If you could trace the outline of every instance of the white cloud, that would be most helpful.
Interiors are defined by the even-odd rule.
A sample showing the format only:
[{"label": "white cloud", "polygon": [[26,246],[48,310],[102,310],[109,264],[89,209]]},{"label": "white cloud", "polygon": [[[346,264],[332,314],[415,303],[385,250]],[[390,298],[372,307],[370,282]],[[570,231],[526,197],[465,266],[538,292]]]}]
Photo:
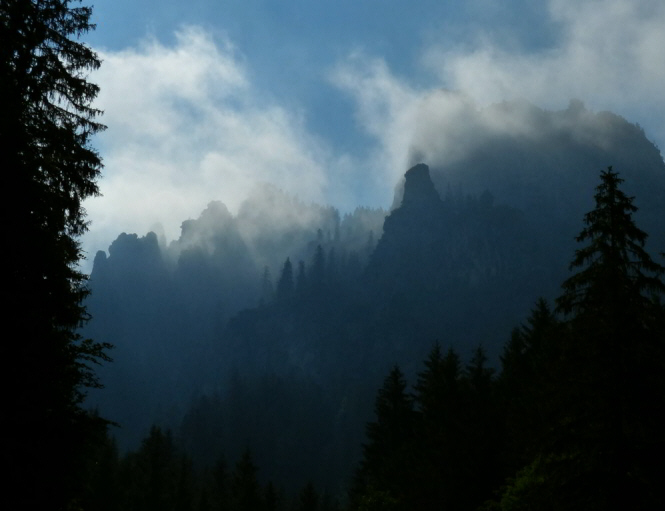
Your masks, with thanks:
[{"label": "white cloud", "polygon": [[543,104],[561,103],[573,96],[579,96],[589,102],[618,106],[656,100],[665,83],[665,54],[661,51],[665,46],[665,3],[649,0],[551,0],[549,12],[552,20],[561,26],[560,41],[555,47],[533,53],[512,53],[487,41],[471,52],[433,48],[425,61],[451,86],[462,90],[483,101],[491,101],[519,96]]},{"label": "white cloud", "polygon": [[665,149],[665,52],[665,3],[658,0],[549,0],[549,19],[542,24],[556,27],[556,40],[547,48],[530,49],[512,43],[497,31],[475,33],[467,39],[432,45],[423,52],[422,65],[435,79],[429,88],[414,86],[411,79],[395,75],[384,59],[356,53],[338,65],[329,75],[334,84],[355,98],[358,126],[377,141],[364,155],[335,154],[306,129],[303,114],[275,103],[253,87],[250,69],[230,42],[196,28],[181,29],[171,46],[150,38],[137,47],[117,52],[99,52],[105,63],[92,79],[101,86],[99,106],[106,111],[104,122],[110,127],[96,143],[107,165],[100,186],[104,196],[86,202],[93,229],[84,240],[88,252],[107,247],[120,231],[144,233],[160,221],[169,239],[176,238],[181,220],[197,216],[210,200],[220,199],[234,212],[256,181],[268,181],[308,201],[329,201],[348,210],[358,204],[389,205],[393,187],[410,163],[434,154],[452,159],[463,156],[474,122],[495,130],[529,130],[516,116],[510,127],[475,108],[506,99],[524,98],[544,108],[565,109],[571,97],[582,99],[593,110],[611,110],[644,127],[648,136]]},{"label": "white cloud", "polygon": [[665,4],[659,0],[549,0],[549,21],[559,28],[557,41],[549,47],[530,50],[494,40],[490,33],[475,34],[472,41],[466,40],[433,45],[425,51],[422,60],[425,67],[434,73],[438,85],[457,92],[453,93],[432,89],[426,91],[411,89],[408,79],[394,76],[382,61],[365,57],[361,66],[356,55],[339,66],[335,74],[335,83],[353,95],[357,103],[361,126],[376,139],[391,176],[403,172],[411,141],[424,153],[434,151],[449,158],[457,158],[464,149],[465,129],[477,122],[498,130],[528,129],[528,125],[500,125],[492,117],[469,119],[477,114],[471,102],[481,106],[505,100],[526,99],[543,108],[564,109],[572,98],[582,99],[592,110],[611,110],[644,127],[648,136],[665,149],[665,103],[662,92],[665,88]]},{"label": "white cloud", "polygon": [[251,86],[249,73],[229,41],[217,41],[201,29],[190,27],[178,31],[172,47],[150,38],[137,47],[117,52],[99,51],[104,64],[91,78],[101,86],[97,105],[106,112],[103,121],[109,127],[95,143],[104,158],[105,170],[99,187],[104,196],[88,200],[85,205],[93,227],[84,240],[84,247],[91,256],[97,249],[104,249],[122,231],[144,234],[158,223],[163,224],[168,240],[178,236],[180,223],[187,218],[197,217],[210,200],[221,200],[233,211],[248,194],[255,181],[267,181],[298,195],[305,200],[322,200],[327,183],[321,144],[305,131],[302,116],[266,99]]},{"label": "white cloud", "polygon": [[[357,121],[364,130],[375,138],[378,144],[364,165],[372,176],[377,187],[384,189],[383,195],[389,194],[397,180],[403,174],[409,158],[410,137],[414,130],[422,92],[413,88],[393,75],[384,61],[378,58],[372,58],[360,53],[356,53],[334,69],[330,76],[331,81],[341,89],[352,95],[357,103]],[[391,197],[385,197],[387,203]]]}]

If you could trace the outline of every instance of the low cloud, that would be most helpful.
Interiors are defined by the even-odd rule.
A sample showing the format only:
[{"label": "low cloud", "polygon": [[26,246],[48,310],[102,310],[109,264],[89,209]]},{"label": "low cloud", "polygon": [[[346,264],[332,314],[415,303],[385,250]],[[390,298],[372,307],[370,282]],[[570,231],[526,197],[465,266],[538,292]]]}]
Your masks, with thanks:
[{"label": "low cloud", "polygon": [[554,45],[534,52],[521,51],[516,53],[489,40],[481,41],[472,51],[434,47],[427,52],[424,61],[449,87],[461,90],[481,101],[496,101],[518,97],[549,107],[559,106],[572,97],[579,97],[601,108],[639,108],[646,103],[663,104],[659,100],[665,83],[665,57],[661,49],[665,47],[665,3],[649,0],[549,0],[549,21],[559,26],[559,33]]},{"label": "low cloud", "polygon": [[171,44],[148,38],[139,46],[119,51],[100,51],[104,66],[92,78],[101,88],[98,106],[106,111],[104,121],[110,128],[94,142],[104,158],[105,170],[100,186],[104,196],[85,202],[94,229],[84,238],[84,248],[90,253],[105,248],[122,231],[144,233],[162,223],[167,239],[177,238],[181,221],[197,217],[211,200],[222,200],[233,214],[257,182],[268,182],[306,201],[330,203],[348,211],[357,205],[389,206],[395,185],[409,165],[419,161],[443,163],[461,159],[477,146],[473,137],[480,131],[534,135],[534,121],[526,109],[504,116],[500,109],[487,106],[505,100],[524,99],[546,109],[564,110],[572,98],[580,98],[591,111],[610,110],[641,126],[660,147],[665,147],[665,55],[665,3],[647,0],[549,0],[547,12],[548,44],[532,48],[505,39],[502,32],[475,25],[473,31],[455,30],[455,37],[465,34],[465,39],[446,40],[446,31],[421,52],[419,76],[400,76],[393,71],[388,59],[355,51],[328,72],[332,84],[355,101],[355,126],[374,140],[362,154],[340,154],[306,128],[305,112],[281,104],[253,86],[251,66],[230,41],[194,27],[181,29]]},{"label": "low cloud", "polygon": [[353,97],[357,104],[358,124],[377,140],[378,153],[374,161],[385,169],[392,180],[404,172],[405,162],[413,163],[419,159],[454,161],[475,147],[474,133],[478,127],[501,132],[531,134],[534,120],[515,111],[507,118],[497,109],[486,109],[488,105],[508,100],[525,100],[552,110],[566,110],[571,99],[578,98],[594,111],[610,110],[642,125],[647,135],[661,147],[665,147],[665,103],[661,97],[665,86],[665,3],[648,0],[550,0],[547,23],[557,27],[555,40],[551,45],[531,50],[493,38],[490,32],[477,32],[464,41],[440,41],[423,51],[422,66],[433,74],[429,87],[413,88],[411,79],[393,74],[385,62],[374,57],[353,55],[339,64],[333,75],[333,81]]},{"label": "low cloud", "polygon": [[196,218],[211,200],[222,200],[233,212],[257,182],[268,181],[297,195],[305,200],[322,201],[328,182],[321,143],[305,131],[302,115],[274,103],[252,87],[251,76],[240,55],[229,41],[216,39],[201,29],[189,26],[177,32],[174,44],[168,45],[154,39],[147,39],[138,47],[115,52],[100,50],[103,66],[91,77],[101,88],[97,106],[105,111],[104,121],[108,128],[95,143],[104,158],[105,168],[100,187],[103,196],[88,200],[85,205],[94,228],[84,239],[84,247],[91,256],[97,249],[105,249],[121,231],[144,233],[161,223],[168,239],[178,238],[180,222],[188,218]]}]

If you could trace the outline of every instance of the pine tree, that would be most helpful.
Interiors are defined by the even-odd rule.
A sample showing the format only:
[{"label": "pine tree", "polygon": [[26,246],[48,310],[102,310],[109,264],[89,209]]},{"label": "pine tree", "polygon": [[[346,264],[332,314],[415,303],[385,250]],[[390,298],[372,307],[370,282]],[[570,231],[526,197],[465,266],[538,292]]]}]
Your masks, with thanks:
[{"label": "pine tree", "polygon": [[308,279],[313,290],[319,291],[324,284],[326,275],[326,258],[322,246],[319,244],[316,249],[308,275]]},{"label": "pine tree", "polygon": [[306,273],[305,265],[304,261],[300,260],[298,264],[298,271],[296,279],[296,291],[297,295],[302,297],[306,292],[308,284]]},{"label": "pine tree", "polygon": [[277,287],[277,295],[278,299],[282,300],[286,300],[292,297],[294,289],[294,284],[292,262],[291,264],[290,258],[287,257],[282,269],[279,281]]},{"label": "pine tree", "polygon": [[150,430],[149,435],[143,440],[140,448],[134,456],[130,457],[133,489],[129,496],[130,508],[148,510],[174,510],[176,502],[179,484],[179,456],[171,433],[153,425]]},{"label": "pine tree", "polygon": [[106,359],[106,346],[81,337],[76,331],[88,318],[82,301],[86,295],[85,277],[76,267],[83,255],[77,238],[88,228],[81,201],[98,193],[96,182],[102,168],[99,156],[90,146],[90,138],[105,127],[95,121],[100,112],[91,105],[99,88],[87,80],[87,73],[101,64],[96,54],[78,39],[95,26],[90,24],[91,7],[73,6],[70,0],[1,0],[0,7],[0,96],[3,102],[0,129],[3,150],[4,190],[18,198],[6,214],[5,238],[11,242],[11,250],[5,250],[6,266],[3,307],[6,329],[15,333],[15,338],[2,343],[2,359],[22,373],[20,380],[7,381],[3,412],[6,427],[2,448],[9,471],[4,497],[7,509],[63,508],[77,496],[86,443],[107,423],[81,409],[86,387],[99,386],[90,365]]},{"label": "pine tree", "polygon": [[222,510],[230,508],[229,502],[230,500],[229,480],[230,478],[225,460],[223,456],[219,456],[212,470],[211,497],[215,509]]},{"label": "pine tree", "polygon": [[317,511],[319,508],[319,496],[311,482],[308,482],[305,486],[300,492],[298,502],[296,506],[296,511]]},{"label": "pine tree", "polygon": [[500,480],[499,475],[499,455],[503,436],[502,425],[496,403],[494,377],[494,370],[487,365],[487,357],[483,348],[479,346],[474,351],[471,359],[464,369],[463,379],[465,390],[463,397],[463,405],[460,411],[462,426],[455,440],[463,453],[457,465],[458,483],[453,507],[457,509],[475,509],[492,495],[492,491]]},{"label": "pine tree", "polygon": [[[563,283],[563,293],[557,301],[557,310],[566,315],[568,330],[559,374],[562,384],[561,406],[568,411],[560,419],[567,427],[555,438],[570,452],[576,452],[580,485],[594,485],[602,494],[602,500],[608,505],[620,504],[633,508],[651,508],[663,498],[651,493],[665,477],[665,470],[660,468],[665,450],[662,438],[665,422],[657,418],[665,416],[665,330],[663,326],[665,312],[660,301],[665,294],[665,286],[660,278],[665,268],[653,261],[645,249],[647,234],[636,226],[632,217],[637,210],[631,199],[618,188],[623,181],[611,168],[601,173],[601,182],[595,194],[595,208],[584,216],[585,226],[576,240],[586,245],[576,251],[570,268],[579,270]],[[595,505],[603,507],[597,498]]]},{"label": "pine tree", "polygon": [[557,301],[557,311],[564,315],[564,321],[555,329],[556,339],[551,338],[552,330],[537,343],[536,327],[513,343],[509,357],[515,369],[516,354],[530,343],[534,355],[541,351],[541,362],[532,356],[530,371],[544,371],[545,378],[535,381],[548,411],[540,448],[530,463],[520,471],[501,499],[500,509],[657,509],[663,507],[662,482],[665,478],[665,441],[663,435],[665,427],[665,311],[660,303],[665,290],[661,277],[665,269],[651,259],[644,247],[647,235],[635,225],[632,215],[637,209],[619,187],[623,180],[611,168],[601,173],[601,182],[595,193],[595,208],[584,217],[585,226],[576,240],[584,245],[576,251],[570,270],[578,271],[563,283],[563,293]]},{"label": "pine tree", "polygon": [[586,226],[576,238],[577,243],[588,243],[578,250],[570,266],[570,270],[579,269],[577,273],[566,280],[562,285],[564,292],[557,302],[557,310],[565,314],[584,317],[595,316],[606,318],[616,325],[630,317],[639,317],[651,322],[653,318],[644,316],[653,311],[654,300],[665,293],[665,286],[660,278],[665,268],[652,260],[644,247],[648,235],[635,225],[632,216],[637,210],[632,198],[625,195],[618,186],[624,181],[610,167],[601,173],[601,183],[597,188],[595,196],[596,207],[584,217]]},{"label": "pine tree", "polygon": [[437,342],[425,362],[425,370],[420,373],[415,388],[415,398],[420,413],[419,427],[416,441],[418,462],[414,468],[418,472],[418,476],[423,509],[444,509],[455,506],[460,488],[460,463],[467,455],[460,437],[466,425],[462,417],[463,399],[462,369],[459,356],[451,347],[444,357]]},{"label": "pine tree", "polygon": [[269,266],[265,265],[264,270],[261,281],[261,289],[260,306],[262,307],[271,303],[273,299],[274,289],[271,276]]},{"label": "pine tree", "polygon": [[498,384],[502,407],[505,417],[507,438],[506,451],[503,457],[507,470],[513,472],[530,461],[543,446],[544,438],[550,426],[557,407],[555,401],[556,393],[554,387],[559,383],[553,371],[558,364],[563,332],[560,322],[546,301],[541,298],[537,302],[525,324],[513,331],[501,357],[502,369]]},{"label": "pine tree", "polygon": [[257,478],[258,468],[254,463],[250,450],[246,449],[241,458],[237,463],[231,477],[230,489],[232,506],[235,511],[255,511],[261,509],[263,503],[262,500],[261,489]]},{"label": "pine tree", "polygon": [[389,501],[395,504],[394,509],[410,509],[415,489],[413,481],[415,421],[416,416],[413,407],[413,401],[406,391],[407,384],[399,367],[395,366],[389,373],[377,395],[375,406],[376,420],[367,425],[367,442],[363,447],[363,459],[350,495],[352,507],[359,508],[363,502],[373,499],[378,495],[382,495],[381,501]]}]

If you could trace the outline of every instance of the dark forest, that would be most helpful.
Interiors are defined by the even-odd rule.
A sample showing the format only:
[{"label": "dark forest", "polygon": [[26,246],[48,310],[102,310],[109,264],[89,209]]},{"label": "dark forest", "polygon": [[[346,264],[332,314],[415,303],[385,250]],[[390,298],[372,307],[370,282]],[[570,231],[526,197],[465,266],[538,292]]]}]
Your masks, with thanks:
[{"label": "dark forest", "polygon": [[6,103],[0,124],[8,189],[23,199],[13,205],[6,239],[12,240],[4,313],[15,334],[2,345],[8,372],[3,450],[7,474],[3,509],[124,510],[396,510],[657,509],[664,505],[665,453],[665,165],[661,153],[639,126],[611,112],[591,113],[576,99],[563,111],[548,111],[524,102],[507,102],[487,107],[508,120],[517,110],[539,128],[530,136],[477,132],[474,152],[450,164],[414,162],[395,188],[394,204],[387,210],[362,207],[345,213],[332,206],[307,203],[269,184],[257,188],[233,214],[222,202],[211,202],[198,218],[182,221],[180,238],[170,241],[155,233],[121,233],[106,251],[97,252],[90,277],[80,272],[82,234],[89,228],[81,202],[97,194],[102,162],[91,141],[104,127],[93,104],[99,89],[83,77],[101,64],[96,54],[77,39],[91,29],[91,9],[68,1],[14,2],[2,0],[1,90]]}]

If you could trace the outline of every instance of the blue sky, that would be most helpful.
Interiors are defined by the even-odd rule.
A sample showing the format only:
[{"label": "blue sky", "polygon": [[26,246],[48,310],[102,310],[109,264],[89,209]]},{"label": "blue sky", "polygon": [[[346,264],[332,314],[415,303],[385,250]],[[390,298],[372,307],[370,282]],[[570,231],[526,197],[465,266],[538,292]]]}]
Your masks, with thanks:
[{"label": "blue sky", "polygon": [[209,201],[219,199],[233,212],[257,182],[271,182],[304,200],[329,203],[347,211],[359,205],[389,207],[396,182],[407,169],[413,144],[427,148],[428,139],[452,153],[465,148],[453,145],[469,104],[479,108],[498,101],[522,98],[546,109],[565,109],[570,99],[579,98],[593,111],[611,110],[644,127],[648,137],[665,148],[665,3],[660,0],[462,0],[364,0],[328,2],[313,0],[187,0],[98,0],[93,5],[97,29],[84,40],[99,52],[104,65],[90,78],[102,87],[98,101],[109,129],[94,142],[106,164],[100,187],[103,196],[85,202],[92,228],[82,242],[91,257],[123,231],[143,234],[160,224],[168,240],[177,237],[181,221],[198,216]]}]

